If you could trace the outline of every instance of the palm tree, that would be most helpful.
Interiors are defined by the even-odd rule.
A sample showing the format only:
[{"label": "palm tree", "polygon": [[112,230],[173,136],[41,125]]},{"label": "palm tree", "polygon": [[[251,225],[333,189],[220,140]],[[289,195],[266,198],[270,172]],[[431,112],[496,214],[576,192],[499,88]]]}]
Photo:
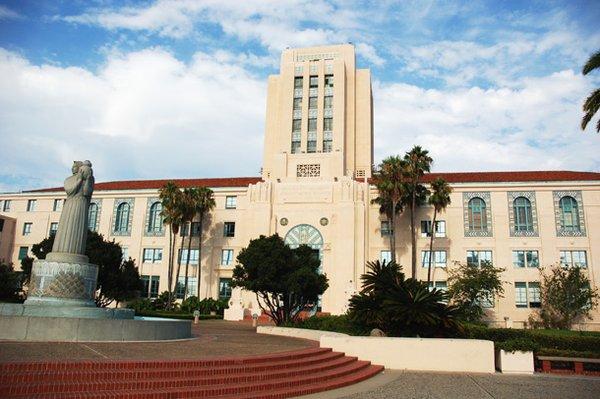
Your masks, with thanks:
[{"label": "palm tree", "polygon": [[166,307],[170,307],[172,296],[172,292],[171,290],[173,278],[173,255],[175,244],[175,239],[179,231],[182,217],[180,210],[180,205],[182,194],[180,188],[172,181],[168,181],[159,191],[159,195],[162,205],[161,215],[163,218],[163,223],[169,225],[169,242],[168,275],[168,284],[169,300]]},{"label": "palm tree", "polygon": [[[187,276],[189,265],[192,231],[192,222],[195,215],[195,204],[197,193],[197,189],[193,188],[187,188],[183,191],[179,205],[179,210],[181,214],[181,220],[182,226],[188,226],[189,222],[188,235],[189,236],[186,261],[186,276],[184,286],[184,300],[187,294]],[[175,280],[175,292],[179,284],[179,279],[181,264],[181,259],[183,252],[185,234],[182,233],[180,254],[178,257],[178,265]]]},{"label": "palm tree", "polygon": [[[583,110],[585,114],[581,122],[581,127],[584,131],[587,125],[593,117],[600,107],[600,88],[593,91],[586,100],[583,106]],[[586,75],[595,69],[600,67],[600,51],[596,51],[588,60],[584,66],[582,70],[583,75]],[[600,133],[600,119],[597,123],[596,128],[597,132]]]},{"label": "palm tree", "polygon": [[[203,224],[204,218],[216,205],[213,195],[213,191],[209,188],[205,187],[201,187],[196,190],[198,190],[195,203],[195,211],[198,217],[199,227],[198,252],[198,262],[197,285],[197,297],[200,298],[200,278],[201,276],[202,242]],[[187,285],[187,274],[185,284]]]},{"label": "palm tree", "polygon": [[389,233],[391,257],[393,262],[396,262],[395,227],[395,215],[403,209],[401,202],[405,195],[405,188],[403,184],[403,177],[405,173],[405,161],[398,156],[390,156],[382,161],[373,177],[374,183],[377,188],[379,196],[371,202],[380,204],[380,213],[385,214],[390,225],[390,235]]},{"label": "palm tree", "polygon": [[416,236],[416,208],[424,203],[427,194],[427,190],[420,182],[425,172],[430,172],[431,165],[434,160],[428,155],[428,151],[423,149],[419,146],[414,146],[413,149],[405,154],[404,159],[406,166],[406,173],[405,177],[407,194],[406,201],[410,207],[411,227],[411,244],[412,254],[411,265],[412,277],[416,279],[416,265],[417,259]]},{"label": "palm tree", "polygon": [[443,178],[436,178],[431,184],[431,195],[429,198],[429,204],[434,207],[434,211],[432,223],[430,243],[428,269],[428,274],[427,283],[431,282],[431,271],[433,255],[433,243],[436,232],[436,221],[437,213],[443,211],[451,203],[450,194],[453,190]]}]

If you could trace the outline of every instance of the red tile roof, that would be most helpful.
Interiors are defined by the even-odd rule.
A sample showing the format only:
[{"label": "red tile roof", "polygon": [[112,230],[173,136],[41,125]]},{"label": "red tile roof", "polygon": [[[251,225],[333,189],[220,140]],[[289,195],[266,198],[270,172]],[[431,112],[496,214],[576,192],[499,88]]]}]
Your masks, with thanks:
[{"label": "red tile roof", "polygon": [[[518,182],[542,182],[575,181],[600,181],[600,172],[554,171],[510,171],[508,172],[436,172],[425,175],[424,182],[430,182],[436,178],[441,177],[450,183],[495,183]],[[96,183],[94,189],[98,191],[113,190],[158,189],[169,181],[173,181],[181,188],[202,186],[214,188],[225,187],[244,187],[261,181],[261,177],[233,177],[231,178],[176,179],[144,180],[117,181]],[[28,192],[42,192],[63,191],[62,187],[28,190]]]}]

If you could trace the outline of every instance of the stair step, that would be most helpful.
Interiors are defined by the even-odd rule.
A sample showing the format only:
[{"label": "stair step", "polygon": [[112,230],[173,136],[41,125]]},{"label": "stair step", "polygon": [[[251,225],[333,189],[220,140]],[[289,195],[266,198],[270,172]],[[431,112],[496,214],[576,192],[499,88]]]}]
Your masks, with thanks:
[{"label": "stair step", "polygon": [[288,359],[266,363],[235,364],[215,367],[189,367],[182,365],[175,367],[169,363],[156,362],[154,368],[143,369],[139,368],[119,370],[80,370],[75,368],[68,371],[53,371],[42,373],[8,373],[0,376],[0,386],[8,383],[13,384],[29,384],[37,382],[74,381],[89,381],[110,380],[108,381],[135,379],[169,378],[202,376],[214,376],[231,374],[268,372],[272,370],[289,369],[308,366],[341,358],[345,354],[329,350],[312,356],[306,356],[295,359]]},{"label": "stair step", "polygon": [[187,386],[167,387],[169,380],[162,381],[154,387],[144,386],[145,381],[141,381],[141,386],[131,389],[122,389],[114,386],[111,390],[98,390],[95,383],[86,385],[93,392],[64,392],[59,390],[60,386],[47,385],[53,391],[42,394],[29,394],[15,395],[10,397],[50,399],[59,396],[63,398],[126,398],[130,399],[159,397],[164,398],[181,398],[186,397],[209,398],[230,395],[239,399],[242,395],[254,395],[263,393],[255,397],[262,397],[273,392],[297,389],[310,385],[325,386],[334,380],[347,381],[354,381],[352,375],[362,378],[368,378],[362,371],[371,367],[370,362],[356,361],[348,365],[325,371],[317,375],[313,374],[275,379],[271,380],[237,384],[224,384],[200,387],[194,386]]}]

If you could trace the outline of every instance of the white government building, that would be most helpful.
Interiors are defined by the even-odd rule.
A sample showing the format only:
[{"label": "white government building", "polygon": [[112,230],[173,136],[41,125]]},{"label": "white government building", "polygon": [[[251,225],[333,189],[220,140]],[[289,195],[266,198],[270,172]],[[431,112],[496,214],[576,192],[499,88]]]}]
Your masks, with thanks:
[{"label": "white government building", "polygon": [[[225,298],[232,294],[229,285],[237,253],[254,238],[277,233],[291,245],[305,243],[319,250],[323,270],[329,278],[330,286],[322,298],[322,311],[334,314],[346,312],[348,298],[360,288],[360,277],[368,260],[389,259],[389,224],[371,201],[377,196],[376,188],[368,183],[373,165],[373,109],[370,70],[356,68],[354,46],[340,45],[286,50],[282,53],[280,74],[269,76],[262,176],[206,179],[173,179],[180,187],[207,186],[215,192],[216,207],[203,228],[202,259],[198,267],[198,249],[191,249],[190,295],[195,293],[199,283],[201,297]],[[479,263],[485,259],[504,269],[505,295],[489,304],[488,314],[496,325],[522,326],[533,308],[539,307],[539,267],[561,263],[568,267],[583,267],[595,287],[600,276],[600,173],[564,171],[433,173],[426,176],[426,182],[440,175],[452,185],[451,205],[440,215],[435,243],[434,286],[446,288],[447,271],[456,261]],[[152,298],[166,289],[169,240],[159,214],[158,189],[168,180],[97,182],[90,210],[90,228],[122,244],[126,254],[136,260],[146,285],[143,294]],[[64,192],[62,188],[0,194],[0,259],[18,265],[21,258],[30,253],[31,247],[57,229]],[[395,225],[398,261],[410,276],[410,227],[408,215],[401,215]],[[418,253],[426,260],[433,209],[428,205],[419,209]],[[594,320],[580,327],[600,330],[600,315],[596,310]],[[243,295],[244,308],[256,309],[254,295]],[[427,267],[419,267],[417,278],[427,279]],[[198,226],[195,222],[191,230],[197,237]],[[192,248],[199,246],[195,237]]]}]

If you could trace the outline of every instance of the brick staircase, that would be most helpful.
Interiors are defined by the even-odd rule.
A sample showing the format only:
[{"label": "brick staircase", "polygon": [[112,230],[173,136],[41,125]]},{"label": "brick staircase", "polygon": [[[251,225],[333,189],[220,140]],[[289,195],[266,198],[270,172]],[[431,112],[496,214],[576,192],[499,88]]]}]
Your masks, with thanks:
[{"label": "brick staircase", "polygon": [[326,348],[309,348],[298,351],[247,357],[198,360],[159,360],[50,362],[0,363],[0,398],[7,398],[220,398],[252,399],[265,398],[284,398],[319,392],[353,384],[369,378],[382,371],[383,367],[374,365]]}]

